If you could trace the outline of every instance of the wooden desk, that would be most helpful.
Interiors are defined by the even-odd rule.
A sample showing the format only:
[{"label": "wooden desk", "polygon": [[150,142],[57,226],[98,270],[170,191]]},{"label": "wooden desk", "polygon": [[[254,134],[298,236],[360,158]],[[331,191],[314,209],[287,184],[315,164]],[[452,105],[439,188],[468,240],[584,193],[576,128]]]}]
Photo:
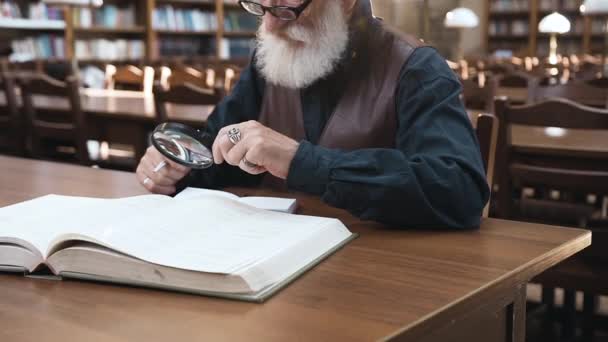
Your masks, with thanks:
[{"label": "wooden desk", "polygon": [[[587,231],[489,219],[484,221],[480,230],[463,232],[433,231],[400,231],[361,221],[340,210],[323,205],[317,198],[298,194],[300,213],[340,218],[352,230],[361,236],[264,304],[253,304],[152,290],[74,281],[60,282],[30,279],[13,275],[0,275],[0,341],[46,340],[107,341],[189,340],[304,341],[331,340],[365,341],[383,339],[410,341],[524,341],[525,309],[525,284],[529,279],[589,245],[591,236]],[[0,207],[49,193],[111,197],[135,195],[146,192],[136,183],[134,174],[37,161],[0,157]],[[234,189],[239,194],[269,194],[262,190]]]},{"label": "wooden desk", "polygon": [[[136,161],[143,155],[148,145],[148,133],[152,131],[157,124],[156,117],[154,99],[152,95],[146,95],[142,92],[114,90],[81,89],[81,104],[87,117],[87,134],[90,139],[102,140],[134,146]],[[196,106],[167,104],[167,112],[170,120],[199,128],[203,127],[208,117],[212,112],[215,106]],[[65,109],[70,108],[67,100],[52,97],[40,96],[34,96],[34,103],[38,108]],[[4,93],[0,93],[0,105],[5,103]],[[18,95],[18,105],[21,105],[21,97]]]},{"label": "wooden desk", "polygon": [[[550,149],[559,155],[586,157],[594,159],[608,159],[608,133],[604,130],[593,130],[565,129],[554,127],[537,127],[513,125],[511,131],[511,136],[514,146],[520,149],[533,151],[539,149]],[[486,112],[478,110],[468,110],[469,117],[475,127],[478,115]]]},{"label": "wooden desk", "polygon": [[[152,95],[146,95],[142,92],[133,91],[111,90],[87,89],[82,88],[81,91],[81,101],[84,112],[95,118],[104,118],[112,120],[124,120],[144,122],[150,124],[156,124],[154,99]],[[168,114],[170,119],[179,122],[200,127],[207,119],[213,110],[215,106],[197,106],[167,105]],[[34,96],[34,103],[38,106],[43,108],[58,109],[67,109],[69,106],[68,102],[57,98],[41,96]],[[0,105],[5,104],[6,102],[4,93],[0,93]],[[18,95],[18,105],[21,106],[21,97]]]}]

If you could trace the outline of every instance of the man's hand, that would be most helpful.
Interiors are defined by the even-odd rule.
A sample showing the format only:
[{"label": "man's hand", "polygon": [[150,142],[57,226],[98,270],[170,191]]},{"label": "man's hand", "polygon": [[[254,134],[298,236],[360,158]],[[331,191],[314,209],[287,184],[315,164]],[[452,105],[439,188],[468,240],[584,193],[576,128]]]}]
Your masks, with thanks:
[{"label": "man's hand", "polygon": [[[282,179],[286,179],[288,175],[290,165],[299,147],[299,143],[294,140],[271,129],[262,125],[256,121],[249,121],[238,124],[227,126],[220,130],[212,147],[214,160],[217,165],[226,162],[234,166],[238,166],[243,170],[251,174],[259,174],[268,172],[277,177]],[[227,133],[233,128],[237,128],[241,133],[241,139],[237,144],[233,144],[230,140]],[[257,165],[257,167],[252,167],[251,163]]]},{"label": "man's hand", "polygon": [[[149,191],[153,193],[168,195],[174,194],[176,190],[175,184],[190,172],[190,168],[177,164],[164,157],[152,146],[150,146],[141,160],[137,168],[136,175],[139,182]],[[165,166],[159,169],[159,165],[164,162]]]}]

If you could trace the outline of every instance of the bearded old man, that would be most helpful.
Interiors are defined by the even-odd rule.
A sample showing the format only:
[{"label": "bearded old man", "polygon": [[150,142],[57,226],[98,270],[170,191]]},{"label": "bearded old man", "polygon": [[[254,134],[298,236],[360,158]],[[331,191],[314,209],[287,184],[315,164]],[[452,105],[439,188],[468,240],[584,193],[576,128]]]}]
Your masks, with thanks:
[{"label": "bearded old man", "polygon": [[[415,39],[388,31],[379,19],[373,17],[370,0],[253,0],[239,2],[249,13],[263,18],[253,56],[232,93],[219,103],[208,120],[206,129],[215,139],[212,150],[216,166],[202,171],[193,171],[164,159],[153,147],[149,148],[137,169],[138,180],[152,193],[172,194],[183,185],[209,188],[270,184],[319,196],[327,204],[347,210],[359,217],[399,227],[463,229],[477,227],[489,194],[478,146],[471,124],[459,98],[462,86],[437,51]],[[169,165],[159,171],[157,167],[163,160]]]}]

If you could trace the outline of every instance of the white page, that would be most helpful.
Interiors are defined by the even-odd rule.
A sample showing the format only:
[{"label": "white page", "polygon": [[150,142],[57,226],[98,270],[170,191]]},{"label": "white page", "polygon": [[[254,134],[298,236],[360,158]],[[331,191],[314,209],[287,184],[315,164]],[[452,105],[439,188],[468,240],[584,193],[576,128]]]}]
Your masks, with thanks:
[{"label": "white page", "polygon": [[30,242],[46,256],[46,252],[55,237],[60,236],[60,240],[81,238],[152,263],[190,270],[218,273],[230,273],[266,258],[317,233],[321,229],[326,229],[332,219],[285,214],[258,209],[222,197],[212,196],[190,200],[177,201],[165,196],[150,195],[119,199],[98,199],[50,195],[16,205],[0,209],[0,237],[14,237]]},{"label": "white page", "polygon": [[182,200],[190,200],[210,195],[221,196],[229,199],[236,200],[251,206],[261,209],[269,210],[288,213],[293,213],[296,206],[296,199],[290,198],[267,197],[255,196],[239,198],[239,197],[231,193],[221,191],[190,187],[185,189],[174,197],[175,199]]},{"label": "white page", "polygon": [[231,193],[222,191],[206,189],[200,188],[188,187],[176,195],[173,199],[184,200],[188,200],[198,198],[202,196],[212,195],[219,196],[230,199],[235,200],[239,200],[239,197]]},{"label": "white page", "polygon": [[143,208],[153,210],[168,201],[172,201],[170,197],[154,195],[150,195],[119,199],[103,199],[53,195],[48,195],[39,198],[6,207],[0,209],[0,239],[7,238],[16,238],[30,243],[45,257],[50,244],[55,238],[63,234],[74,233],[86,234],[96,231],[102,232],[109,225],[135,214]]},{"label": "white page", "polygon": [[244,197],[240,198],[240,202],[261,209],[287,213],[293,213],[296,208],[296,199],[290,198],[266,197]]},{"label": "white page", "polygon": [[231,273],[247,265],[268,257],[282,249],[299,242],[329,226],[327,221],[332,219],[285,214],[257,209],[237,202],[214,196],[208,196],[190,201],[174,201],[166,205],[160,210],[151,211],[146,208],[140,215],[133,215],[102,230],[91,231],[89,236],[96,242],[137,258],[150,262],[167,266],[191,270],[216,273]]}]

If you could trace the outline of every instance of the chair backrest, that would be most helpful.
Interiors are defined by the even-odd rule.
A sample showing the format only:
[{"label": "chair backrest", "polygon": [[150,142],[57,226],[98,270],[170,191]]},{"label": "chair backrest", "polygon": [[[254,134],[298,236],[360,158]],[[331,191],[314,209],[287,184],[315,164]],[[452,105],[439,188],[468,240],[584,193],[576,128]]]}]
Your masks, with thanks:
[{"label": "chair backrest", "polygon": [[24,130],[24,124],[22,116],[19,113],[17,105],[16,86],[13,76],[8,73],[0,73],[0,130],[3,134],[0,138],[0,150],[17,155],[23,155],[25,151],[25,142],[23,134]]},{"label": "chair backrest", "polygon": [[234,65],[222,65],[215,68],[216,80],[216,88],[222,92],[224,96],[230,93],[238,81],[242,70],[242,68],[238,66]]},{"label": "chair backrest", "polygon": [[154,85],[154,98],[156,113],[156,118],[159,123],[167,122],[169,119],[169,114],[167,110],[167,104],[180,105],[199,106],[216,105],[221,99],[217,93],[211,89],[197,87],[189,83],[185,83],[180,85],[174,85],[167,89],[158,82]]},{"label": "chair backrest", "polygon": [[583,82],[570,82],[566,84],[550,86],[536,87],[533,90],[533,98],[534,102],[541,102],[541,101],[553,98],[562,98],[570,100],[586,106],[589,106],[597,108],[608,108],[608,89],[601,88],[592,86]]},{"label": "chair backrest", "polygon": [[467,109],[482,110],[490,113],[493,112],[493,101],[496,91],[494,82],[486,82],[484,87],[480,86],[478,77],[465,80],[461,80],[463,92],[462,93],[464,105]]},{"label": "chair backrest", "polygon": [[172,68],[164,67],[161,72],[161,84],[166,88],[183,84],[188,83],[200,88],[214,89],[215,81],[215,71],[209,68],[201,69],[188,66],[180,66]]},{"label": "chair backrest", "polygon": [[594,87],[605,88],[603,89],[608,89],[608,77],[602,77],[600,78],[595,78],[588,80],[585,81],[585,83],[590,85]]},{"label": "chair backrest", "polygon": [[[476,119],[476,133],[478,140],[483,163],[486,173],[486,178],[489,185],[491,187],[493,183],[494,167],[495,163],[497,136],[498,138],[498,127],[499,125],[498,120],[494,115],[482,113]],[[489,210],[489,203],[484,210],[483,216],[487,218]]]},{"label": "chair backrest", "polygon": [[521,104],[531,103],[533,100],[532,95],[539,82],[538,79],[522,72],[513,72],[495,77],[496,96],[506,96],[512,103]]},{"label": "chair backrest", "polygon": [[598,154],[582,151],[573,150],[571,146],[560,148],[547,143],[529,147],[514,144],[511,136],[513,125],[537,127],[547,129],[548,127],[566,130],[597,130],[608,131],[608,111],[587,107],[565,99],[554,99],[528,106],[513,106],[502,97],[495,102],[496,114],[500,122],[497,146],[496,177],[499,188],[497,199],[497,214],[504,218],[512,218],[513,209],[513,190],[515,186],[539,186],[550,189],[588,193],[593,193],[599,195],[608,194],[608,153]]},{"label": "chair backrest", "polygon": [[86,126],[85,117],[82,109],[78,82],[76,77],[70,77],[64,82],[58,81],[42,74],[25,77],[20,80],[23,100],[23,109],[26,116],[27,125],[31,148],[31,152],[34,157],[52,157],[52,152],[46,150],[45,140],[59,141],[69,144],[75,148],[74,157],[80,164],[89,165],[89,160],[86,143]]},{"label": "chair backrest", "polygon": [[154,81],[154,69],[150,67],[145,67],[142,69],[132,65],[126,65],[117,67],[113,65],[109,64],[106,67],[106,89],[112,90],[116,89],[125,90],[142,91],[145,93],[152,93],[152,89]]}]

